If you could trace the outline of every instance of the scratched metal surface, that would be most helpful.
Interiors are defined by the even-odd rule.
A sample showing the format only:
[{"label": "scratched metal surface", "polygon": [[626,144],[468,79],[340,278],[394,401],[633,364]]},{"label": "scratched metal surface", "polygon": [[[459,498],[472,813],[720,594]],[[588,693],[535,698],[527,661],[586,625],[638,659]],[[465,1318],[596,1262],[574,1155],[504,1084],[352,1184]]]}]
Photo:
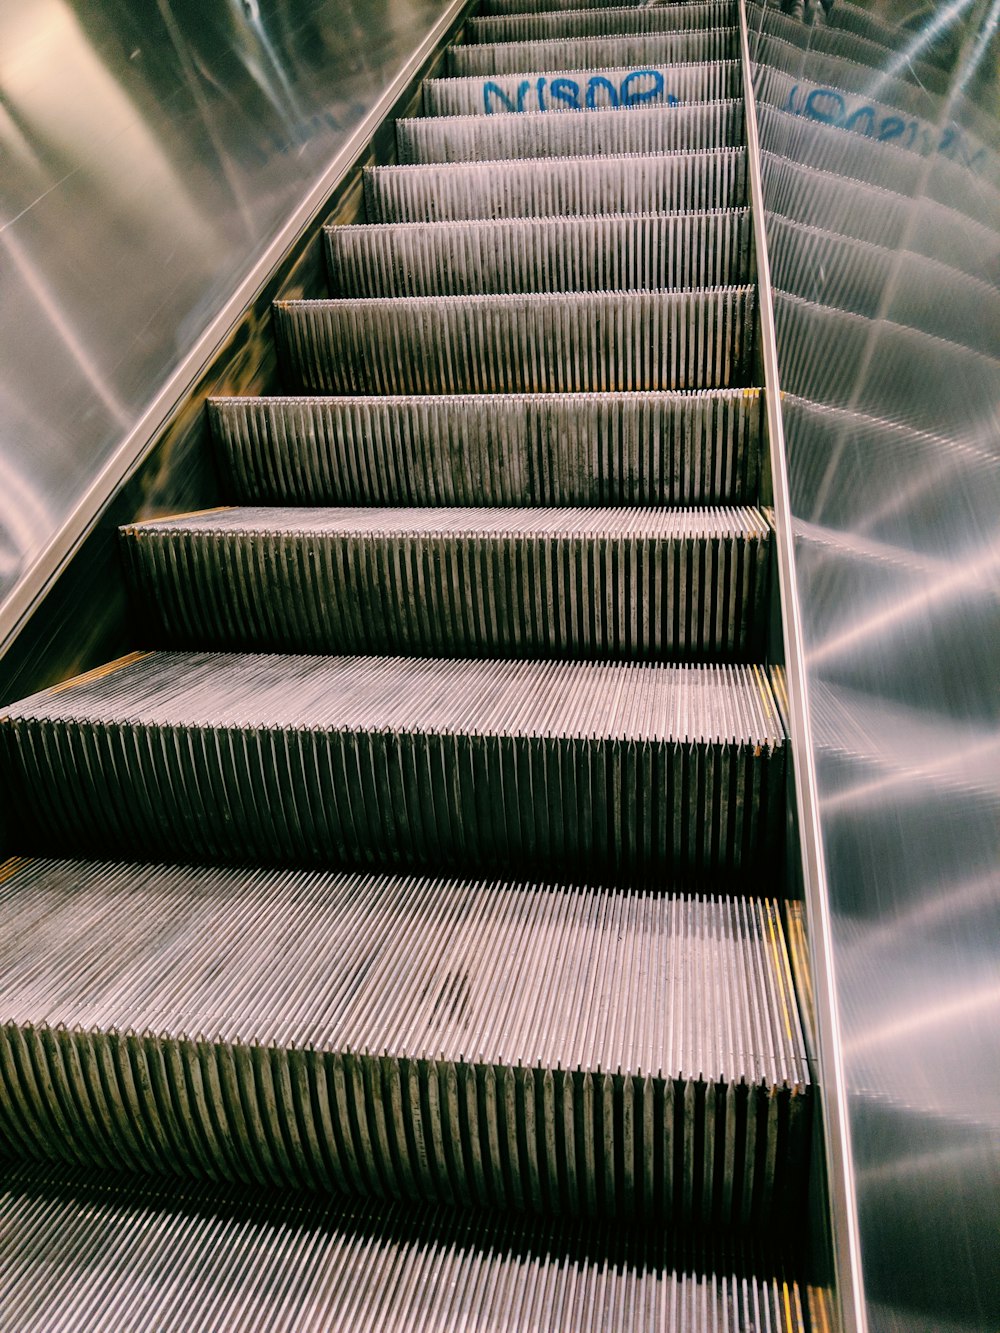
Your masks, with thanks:
[{"label": "scratched metal surface", "polygon": [[0,418],[0,617],[8,595],[58,533],[85,487],[114,453],[179,358],[211,320],[265,245],[442,12],[435,0],[255,0],[209,7],[173,0],[138,7],[121,1],[34,0],[0,7],[0,255],[2,259]]},{"label": "scratched metal surface", "polygon": [[1000,108],[998,10],[995,2],[948,7],[839,5],[812,24],[754,6],[764,179],[776,296],[775,306],[799,592],[803,616],[845,1072],[869,1327],[873,1330],[993,1330],[1000,1310],[1000,985],[997,853],[1000,848],[1000,695],[997,666],[1000,623]]}]

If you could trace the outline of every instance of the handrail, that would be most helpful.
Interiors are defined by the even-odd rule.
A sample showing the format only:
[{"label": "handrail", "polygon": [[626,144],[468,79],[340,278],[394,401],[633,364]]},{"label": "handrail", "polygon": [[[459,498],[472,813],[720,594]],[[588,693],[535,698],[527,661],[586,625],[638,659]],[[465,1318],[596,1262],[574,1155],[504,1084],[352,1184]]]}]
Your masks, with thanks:
[{"label": "handrail", "polygon": [[788,701],[787,708],[810,948],[828,1191],[830,1197],[836,1296],[844,1333],[867,1333],[868,1323],[864,1297],[860,1242],[837,995],[833,965],[833,943],[819,805],[801,613],[798,599],[793,527],[791,513],[760,156],[760,149],[745,0],[739,0],[740,47],[744,90],[750,202],[754,233],[765,401],[772,480],[776,551]]}]

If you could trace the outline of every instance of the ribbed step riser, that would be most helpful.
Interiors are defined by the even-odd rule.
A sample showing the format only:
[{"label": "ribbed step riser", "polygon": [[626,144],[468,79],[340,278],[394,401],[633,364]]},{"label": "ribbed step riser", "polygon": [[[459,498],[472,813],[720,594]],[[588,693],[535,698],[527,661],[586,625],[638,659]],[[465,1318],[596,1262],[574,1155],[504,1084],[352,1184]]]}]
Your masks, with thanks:
[{"label": "ribbed step riser", "polygon": [[277,332],[290,385],[315,393],[481,393],[663,390],[736,387],[749,384],[752,371],[753,290],[746,288],[722,288],[702,292],[660,293],[598,293],[364,301],[360,300],[286,302],[275,305]]},{"label": "ribbed step riser", "polygon": [[434,116],[575,110],[611,107],[705,102],[739,97],[743,86],[739,63],[727,62],[651,67],[644,69],[625,67],[569,71],[551,70],[485,77],[430,79],[423,84],[423,106],[425,115]]},{"label": "ribbed step riser", "polygon": [[672,659],[743,661],[763,658],[769,545],[763,523],[748,513],[743,520],[747,535],[654,537],[644,534],[592,536],[568,533],[517,534],[273,532],[264,517],[249,527],[253,510],[246,531],[211,531],[154,525],[124,530],[126,562],[137,605],[147,608],[163,646],[327,653],[661,660]]},{"label": "ribbed step riser", "polygon": [[745,206],[747,196],[745,149],[702,153],[606,158],[531,160],[368,169],[364,176],[366,215],[372,223],[412,222],[525,217],[558,217],[618,213],[701,211]]},{"label": "ribbed step riser", "polygon": [[126,1180],[121,1175],[37,1168],[8,1172],[0,1201],[0,1227],[5,1239],[5,1320],[20,1333],[80,1333],[80,1329],[140,1333],[215,1329],[238,1333],[443,1333],[486,1328],[565,1333],[567,1311],[575,1333],[602,1333],[627,1328],[632,1333],[802,1333],[808,1301],[778,1265],[736,1247],[676,1244],[666,1230],[545,1222],[487,1212],[360,1203],[239,1188]]},{"label": "ribbed step riser", "polygon": [[778,719],[762,673],[744,668],[634,667],[577,663],[167,654],[150,656],[98,679],[25,704],[1,725],[5,789],[26,849],[156,859],[355,865],[553,868],[562,874],[635,876],[683,868],[730,871],[763,862],[773,851],[783,808],[784,751]]},{"label": "ribbed step riser", "polygon": [[478,17],[469,20],[462,31],[466,44],[531,41],[546,38],[586,37],[614,34],[647,34],[710,29],[728,26],[736,22],[736,5],[727,2],[707,2],[651,6],[615,7]]},{"label": "ribbed step riser", "polygon": [[[493,16],[527,14],[561,11],[586,10],[603,8],[612,9],[621,9],[626,7],[621,0],[480,0],[478,13],[483,16]],[[647,3],[671,3],[673,0],[646,0]],[[703,0],[703,3],[713,3],[717,0]]]},{"label": "ribbed step riser", "polygon": [[730,27],[719,27],[706,30],[656,34],[572,38],[476,45],[466,44],[449,47],[446,56],[448,75],[455,77],[472,76],[493,77],[497,75],[548,69],[568,71],[584,69],[658,66],[683,63],[707,63],[739,58],[738,30]]},{"label": "ribbed step riser", "polygon": [[331,294],[340,297],[413,296],[537,292],[658,289],[738,285],[750,280],[750,215],[746,209],[718,214],[519,220],[484,227],[481,222],[380,225],[364,227],[332,227],[326,232]]},{"label": "ribbed step riser", "polygon": [[233,500],[249,504],[471,506],[635,505],[652,506],[746,503],[756,500],[760,435],[760,403],[757,391],[667,395],[498,396],[383,399],[217,399],[209,405],[216,451]]},{"label": "ribbed step riser", "polygon": [[[578,742],[560,739],[375,734],[359,730],[314,734],[269,728],[149,727],[124,723],[97,727],[45,725],[10,729],[6,770],[11,782],[49,791],[46,801],[11,799],[11,813],[29,850],[154,859],[184,858],[259,863],[511,868],[603,877],[656,874],[687,868],[733,872],[765,862],[775,849],[776,811],[784,804],[782,756],[760,757],[752,747]],[[293,792],[308,802],[304,810],[290,804]],[[151,807],[145,792],[159,793]]]},{"label": "ribbed step riser", "polygon": [[743,103],[735,100],[686,106],[585,111],[575,115],[533,113],[405,119],[396,121],[397,154],[401,165],[534,158],[643,154],[738,147],[745,143]]},{"label": "ribbed step riser", "polygon": [[718,1227],[769,1225],[788,1210],[785,1196],[803,1165],[806,1097],[782,1090],[534,1070],[237,1046],[222,1043],[14,1028],[0,1028],[0,1074],[7,1092],[0,1109],[0,1133],[22,1153],[75,1164],[273,1185],[329,1189],[371,1196],[602,1217],[632,1217]]}]

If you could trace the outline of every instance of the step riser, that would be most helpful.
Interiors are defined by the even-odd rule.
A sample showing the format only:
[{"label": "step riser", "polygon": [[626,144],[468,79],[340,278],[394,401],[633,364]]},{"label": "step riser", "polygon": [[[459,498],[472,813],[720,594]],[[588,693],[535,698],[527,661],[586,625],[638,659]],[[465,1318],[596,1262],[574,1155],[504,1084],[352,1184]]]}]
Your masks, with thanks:
[{"label": "step riser", "polygon": [[706,102],[740,97],[742,89],[741,71],[737,61],[703,64],[651,66],[641,70],[625,67],[573,71],[545,70],[487,77],[431,79],[423,83],[423,114],[433,116],[576,110],[588,108]]},{"label": "step riser", "polygon": [[484,227],[479,223],[464,223],[330,228],[326,234],[331,293],[335,296],[379,297],[560,291],[639,290],[737,285],[749,281],[751,228],[748,210],[720,214],[527,221]]},{"label": "step riser", "polygon": [[340,730],[117,724],[84,725],[21,721],[3,726],[4,772],[13,817],[27,849],[160,860],[184,859],[291,864],[553,870],[560,875],[628,877],[688,868],[732,872],[764,863],[773,855],[784,798],[784,751],[757,752],[753,745],[618,741]]},{"label": "step riser", "polygon": [[532,160],[369,169],[364,176],[366,214],[370,222],[381,223],[529,217],[558,217],[618,213],[697,211],[745,206],[746,200],[746,157],[743,148],[706,153],[608,158]]},{"label": "step riser", "polygon": [[125,530],[123,548],[136,605],[149,608],[162,646],[364,654],[622,659],[758,660],[763,658],[769,543],[756,537],[662,539],[643,537],[365,535],[165,532],[155,526]]},{"label": "step riser", "polygon": [[736,100],[688,106],[585,111],[575,115],[528,113],[479,116],[402,119],[396,122],[397,155],[401,165],[553,157],[604,156],[743,147],[745,142],[744,105]]},{"label": "step riser", "polygon": [[484,396],[394,399],[221,399],[209,404],[216,454],[234,500],[239,503],[320,505],[507,506],[683,506],[753,503],[757,498],[757,469],[760,444],[760,398],[756,390],[669,395]]},{"label": "step riser", "polygon": [[531,41],[544,38],[577,37],[632,33],[661,33],[710,29],[729,26],[736,22],[736,7],[729,3],[685,3],[659,6],[642,6],[613,8],[604,12],[599,8],[575,11],[476,17],[469,20],[462,31],[466,44]]},{"label": "step riser", "polygon": [[525,297],[444,298],[364,304],[359,301],[278,303],[275,307],[278,336],[289,383],[312,393],[480,393],[665,390],[749,385],[752,365],[753,290],[731,288],[680,294],[578,294]]},{"label": "step riser", "polygon": [[776,1223],[796,1198],[808,1120],[808,1096],[788,1090],[484,1066],[126,1035],[5,1026],[0,1031],[0,1074],[7,1092],[0,1109],[0,1132],[21,1154],[101,1167],[445,1203],[743,1228]]},{"label": "step riser", "polygon": [[[603,1333],[626,1326],[631,1333],[761,1333],[795,1333],[805,1327],[804,1302],[797,1284],[749,1247],[676,1243],[667,1231],[520,1219],[482,1211],[346,1202],[317,1195],[277,1198],[273,1191],[124,1179],[119,1175],[35,1167],[8,1172],[0,1201],[0,1229],[5,1239],[5,1318],[19,1333],[79,1333],[80,1329],[146,1333],[150,1330],[262,1330],[272,1333],[413,1333],[417,1329],[523,1328],[527,1311],[534,1333],[564,1333],[566,1312],[572,1312],[574,1333]],[[146,1275],[169,1273],[169,1281],[149,1281]],[[74,1262],[53,1264],[70,1251]]]},{"label": "step riser", "polygon": [[446,56],[448,74],[453,77],[490,76],[548,69],[568,71],[591,68],[645,67],[684,63],[708,63],[739,58],[738,31],[732,27],[717,27],[705,30],[643,35],[548,39],[522,43],[466,44],[449,47]]},{"label": "step riser", "polygon": [[[580,10],[601,8],[618,9],[625,7],[621,0],[481,0],[478,12],[484,16],[498,16],[508,14],[527,14],[568,10]],[[672,0],[647,0],[647,3],[670,3]]]}]

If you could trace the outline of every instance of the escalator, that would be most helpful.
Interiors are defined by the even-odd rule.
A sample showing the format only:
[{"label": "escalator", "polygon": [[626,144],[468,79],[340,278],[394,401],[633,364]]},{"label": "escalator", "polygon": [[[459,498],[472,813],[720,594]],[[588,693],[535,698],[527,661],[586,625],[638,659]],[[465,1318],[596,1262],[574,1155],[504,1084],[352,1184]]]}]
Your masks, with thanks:
[{"label": "escalator", "polygon": [[208,404],[227,506],[124,526],[122,568],[150,629],[143,649],[2,709],[0,767],[16,855],[0,867],[0,1126],[4,1328],[463,1328],[796,1330],[830,1325],[809,1261],[815,1092],[786,931],[787,724],[782,672],[771,656],[776,597],[739,32],[730,0],[624,8],[487,0],[424,89],[424,114],[396,122],[397,161],[365,170],[366,223],[326,228],[330,296],[278,301],[273,319],[286,393]]}]

